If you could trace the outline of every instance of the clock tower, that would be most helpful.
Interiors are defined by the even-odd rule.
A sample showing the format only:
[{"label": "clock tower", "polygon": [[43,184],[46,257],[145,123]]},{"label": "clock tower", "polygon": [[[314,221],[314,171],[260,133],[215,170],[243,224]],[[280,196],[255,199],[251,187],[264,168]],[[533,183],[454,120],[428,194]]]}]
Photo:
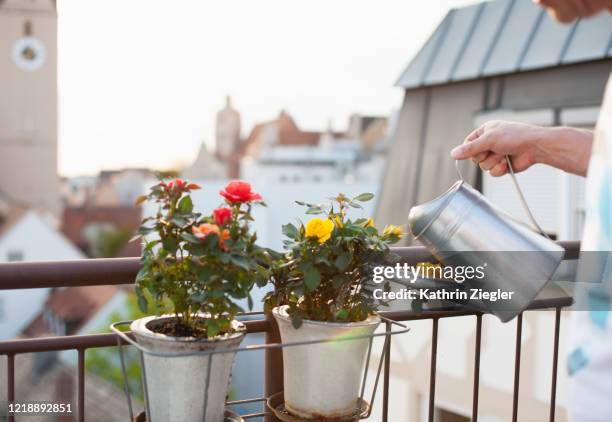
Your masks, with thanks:
[{"label": "clock tower", "polygon": [[24,206],[59,213],[59,180],[57,172],[57,18],[55,0],[0,0],[0,200],[20,206]]}]

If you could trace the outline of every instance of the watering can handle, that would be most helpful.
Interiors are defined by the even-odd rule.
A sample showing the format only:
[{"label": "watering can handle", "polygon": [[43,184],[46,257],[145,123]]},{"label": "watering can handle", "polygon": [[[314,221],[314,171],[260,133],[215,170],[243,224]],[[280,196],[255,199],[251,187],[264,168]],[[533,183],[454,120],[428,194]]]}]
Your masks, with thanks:
[{"label": "watering can handle", "polygon": [[[538,232],[545,237],[550,239],[550,238],[537,222],[534,216],[529,207],[515,175],[513,167],[509,156],[506,154],[505,158],[514,186],[517,192],[522,205],[531,223]],[[459,167],[459,162],[457,159],[455,162],[456,169],[462,181],[465,181]]]}]

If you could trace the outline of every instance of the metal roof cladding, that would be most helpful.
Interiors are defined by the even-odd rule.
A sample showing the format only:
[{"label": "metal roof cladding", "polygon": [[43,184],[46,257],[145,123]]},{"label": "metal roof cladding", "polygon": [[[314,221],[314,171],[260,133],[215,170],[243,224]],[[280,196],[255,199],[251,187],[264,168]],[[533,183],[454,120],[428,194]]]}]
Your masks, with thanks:
[{"label": "metal roof cladding", "polygon": [[405,69],[396,84],[407,89],[543,68],[601,59],[612,56],[612,15],[605,12],[591,18],[579,20],[569,25],[557,24],[541,7],[534,4],[532,0],[494,0],[457,9],[450,10],[434,32]]}]

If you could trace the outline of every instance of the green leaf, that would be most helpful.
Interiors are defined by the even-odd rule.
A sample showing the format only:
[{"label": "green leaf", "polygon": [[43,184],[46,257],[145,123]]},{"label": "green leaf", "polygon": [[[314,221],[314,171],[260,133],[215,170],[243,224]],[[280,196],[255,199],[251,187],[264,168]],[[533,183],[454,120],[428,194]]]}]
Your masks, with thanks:
[{"label": "green leaf", "polygon": [[299,231],[293,224],[289,223],[282,226],[282,233],[289,238],[295,240],[299,238]]},{"label": "green leaf", "polygon": [[341,254],[336,258],[335,263],[336,268],[340,271],[345,271],[348,267],[351,261],[352,257],[350,253],[349,252],[345,252]]},{"label": "green leaf", "polygon": [[349,316],[349,312],[348,310],[343,308],[344,309],[340,309],[336,314],[336,319],[343,321],[347,320],[347,319]]},{"label": "green leaf", "polygon": [[250,270],[250,265],[247,259],[239,255],[232,255],[234,254],[230,255],[230,259],[233,264],[248,271]]},{"label": "green leaf", "polygon": [[136,292],[138,306],[141,312],[146,313],[148,308],[148,303],[143,291],[140,287],[136,286],[135,289],[135,294]]},{"label": "green leaf", "polygon": [[321,214],[325,212],[325,210],[317,206],[313,206],[313,207],[307,209],[306,214],[312,215],[316,215]]},{"label": "green leaf", "polygon": [[304,275],[304,281],[307,288],[312,291],[317,288],[319,284],[321,279],[321,275],[318,269],[314,267],[309,267]]},{"label": "green leaf", "polygon": [[197,277],[199,281],[207,282],[210,278],[213,273],[213,269],[207,266],[198,266],[200,265],[196,266],[195,271]]},{"label": "green leaf", "polygon": [[184,218],[176,215],[172,217],[169,222],[171,222],[174,226],[179,227],[185,226],[187,224],[187,220]]},{"label": "green leaf", "polygon": [[291,316],[292,324],[292,325],[295,329],[299,329],[302,324],[302,317],[300,314],[296,313]]},{"label": "green leaf", "polygon": [[362,202],[365,202],[369,201],[374,198],[374,194],[370,193],[363,193],[359,195],[358,195],[352,199],[354,200]]},{"label": "green leaf", "polygon": [[193,211],[193,203],[191,197],[188,195],[184,197],[179,201],[178,208],[181,213],[189,213]]},{"label": "green leaf", "polygon": [[218,247],[219,241],[219,237],[216,233],[213,233],[209,234],[204,238],[203,245],[206,250],[216,249]]},{"label": "green leaf", "polygon": [[178,242],[176,238],[171,237],[167,237],[162,240],[162,245],[165,250],[171,253],[175,253],[178,247]]},{"label": "green leaf", "polygon": [[157,239],[146,243],[146,245],[144,249],[144,251],[151,251],[156,245],[160,243],[160,241],[161,240]]},{"label": "green leaf", "polygon": [[219,332],[219,326],[216,320],[210,319],[211,320],[207,320],[207,336],[208,338],[212,338],[216,336]]},{"label": "green leaf", "polygon": [[150,227],[140,226],[137,231],[137,233],[144,236],[154,231],[154,229]]},{"label": "green leaf", "polygon": [[194,235],[189,233],[182,233],[181,236],[182,239],[194,244],[200,244],[201,240]]}]

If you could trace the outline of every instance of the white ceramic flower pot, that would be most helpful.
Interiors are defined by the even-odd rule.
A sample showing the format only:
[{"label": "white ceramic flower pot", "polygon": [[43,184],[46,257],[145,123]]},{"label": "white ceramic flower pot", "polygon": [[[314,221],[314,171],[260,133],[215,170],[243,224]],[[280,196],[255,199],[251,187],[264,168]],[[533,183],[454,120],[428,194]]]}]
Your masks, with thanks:
[{"label": "white ceramic flower pot", "polygon": [[[370,339],[360,339],[301,346],[283,347],[284,383],[284,394],[285,408],[296,416],[310,419],[333,418],[348,416],[355,413],[365,366],[365,360]],[[274,308],[273,314],[278,324],[283,343],[341,338],[373,334],[380,323],[379,316],[372,316],[363,322],[345,323],[333,323],[305,320],[299,329],[295,329],[287,312],[288,306]]]},{"label": "white ceramic flower pot", "polygon": [[[231,370],[236,352],[233,353],[219,353],[211,355],[210,379],[208,383],[208,396],[205,402],[209,357],[204,355],[181,357],[159,357],[144,353],[144,369],[146,373],[147,422],[224,422],[225,405]],[[234,348],[239,346],[246,333],[246,327],[238,321],[233,321],[234,333],[211,340],[169,336],[153,332],[150,328],[173,316],[165,315],[159,317],[151,316],[135,320],[130,327],[138,343],[151,351],[169,353],[179,353]]]}]

